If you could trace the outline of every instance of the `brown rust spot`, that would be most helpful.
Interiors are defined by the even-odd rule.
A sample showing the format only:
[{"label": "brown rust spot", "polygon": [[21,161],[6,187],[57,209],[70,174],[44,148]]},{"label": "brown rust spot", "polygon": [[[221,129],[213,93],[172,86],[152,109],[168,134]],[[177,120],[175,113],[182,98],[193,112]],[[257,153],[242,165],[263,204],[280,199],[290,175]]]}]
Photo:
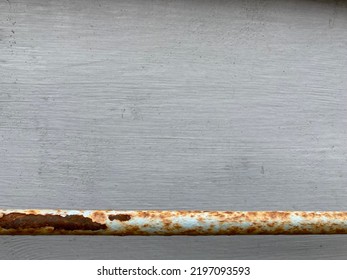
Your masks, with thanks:
[{"label": "brown rust spot", "polygon": [[159,218],[161,219],[165,219],[173,215],[169,214],[171,213],[167,211],[163,211],[159,213]]},{"label": "brown rust spot", "polygon": [[52,228],[52,230],[63,230],[67,231],[82,230],[90,230],[92,231],[103,230],[107,228],[106,225],[91,221],[92,219],[85,217],[81,215],[70,215],[63,217],[63,216],[47,214],[45,215],[40,215],[17,213],[11,213],[3,216],[0,220],[0,228],[9,229],[31,229]]},{"label": "brown rust spot", "polygon": [[140,218],[147,218],[151,215],[146,211],[141,211],[137,213],[137,216]]},{"label": "brown rust spot", "polygon": [[147,235],[149,234],[145,232],[147,231],[142,230],[139,226],[127,225],[123,230],[117,231],[117,235],[123,236],[128,235]]},{"label": "brown rust spot", "polygon": [[177,223],[176,223],[172,225],[172,228],[175,230],[181,230],[183,228],[182,225],[181,225]]},{"label": "brown rust spot", "polygon": [[329,213],[330,217],[337,219],[344,220],[346,220],[347,218],[347,213],[343,212],[331,212]]},{"label": "brown rust spot", "polygon": [[122,222],[127,221],[129,221],[131,219],[131,215],[127,214],[118,214],[114,215],[109,215],[109,220],[114,221],[112,220],[117,220]]},{"label": "brown rust spot", "polygon": [[302,212],[304,213],[301,213],[301,217],[304,217],[302,218],[307,219],[308,214],[306,212]]},{"label": "brown rust spot", "polygon": [[249,227],[246,231],[247,233],[248,234],[253,234],[258,231],[258,227],[254,226]]},{"label": "brown rust spot", "polygon": [[245,217],[244,213],[237,212],[233,212],[233,213],[226,215],[222,216],[219,220],[220,223],[223,223],[233,221],[246,221],[248,220],[247,217]]},{"label": "brown rust spot", "polygon": [[248,213],[247,211],[247,215],[250,217],[255,217],[259,214],[257,212],[253,211],[249,211]]},{"label": "brown rust spot", "polygon": [[164,219],[162,220],[163,226],[164,229],[169,229],[172,223],[172,221],[168,219]]},{"label": "brown rust spot", "polygon": [[263,219],[267,220],[268,219],[278,220],[285,221],[289,219],[290,219],[290,217],[291,213],[287,212],[277,211],[267,211],[269,212],[264,212],[261,219],[263,220]]}]

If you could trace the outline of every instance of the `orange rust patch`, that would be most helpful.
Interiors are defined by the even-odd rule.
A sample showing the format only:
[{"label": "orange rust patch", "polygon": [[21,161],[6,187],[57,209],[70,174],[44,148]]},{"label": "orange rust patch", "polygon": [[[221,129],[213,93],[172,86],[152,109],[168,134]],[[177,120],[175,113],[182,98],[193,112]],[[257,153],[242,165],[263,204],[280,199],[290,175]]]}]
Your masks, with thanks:
[{"label": "orange rust patch", "polygon": [[270,218],[270,219],[286,221],[286,220],[290,219],[290,217],[291,213],[287,212],[283,212],[269,211],[270,212],[265,212],[262,219],[265,218],[265,219]]},{"label": "orange rust patch", "polygon": [[256,232],[258,229],[258,227],[254,226],[252,226],[248,228],[247,231],[248,234],[252,234]]},{"label": "orange rust patch", "polygon": [[170,215],[170,212],[165,211],[161,211],[163,212],[160,212],[159,217],[161,219],[165,219],[173,215]]},{"label": "orange rust patch", "polygon": [[172,228],[175,230],[181,230],[183,228],[182,225],[176,223],[172,225]]},{"label": "orange rust patch", "polygon": [[138,226],[127,225],[124,229],[118,232],[117,231],[117,235],[122,235],[120,236],[129,235],[147,235],[145,231],[141,230],[142,229]]},{"label": "orange rust patch", "polygon": [[221,216],[221,218],[219,222],[223,223],[233,221],[239,221],[248,220],[245,217],[245,215],[243,213],[236,212],[226,215]]},{"label": "orange rust patch", "polygon": [[105,223],[107,218],[105,213],[102,211],[94,211],[91,215],[91,217],[94,222],[101,223],[101,224]]},{"label": "orange rust patch", "polygon": [[165,219],[161,222],[163,222],[163,227],[167,229],[171,226],[172,222],[172,221],[168,219]]},{"label": "orange rust patch", "polygon": [[0,220],[0,228],[9,229],[32,229],[51,228],[54,230],[65,230],[69,231],[80,230],[89,230],[94,231],[108,228],[105,225],[94,222],[89,218],[84,217],[80,215],[71,215],[64,217],[57,215],[52,215],[48,214],[44,215],[40,215],[17,213],[11,213],[3,216]]},{"label": "orange rust patch", "polygon": [[229,214],[222,213],[214,212],[212,216],[218,218],[219,219],[223,219],[227,217],[228,215]]},{"label": "orange rust patch", "polygon": [[151,215],[147,212],[143,211],[139,212],[138,211],[137,216],[140,218],[147,218]]},{"label": "orange rust patch", "polygon": [[247,216],[250,217],[254,218],[258,216],[258,213],[254,211],[250,211],[252,212],[247,212]]},{"label": "orange rust patch", "polygon": [[112,220],[117,220],[122,222],[127,221],[129,221],[131,218],[132,217],[128,214],[118,214],[114,215],[109,215],[109,220],[114,221]]}]

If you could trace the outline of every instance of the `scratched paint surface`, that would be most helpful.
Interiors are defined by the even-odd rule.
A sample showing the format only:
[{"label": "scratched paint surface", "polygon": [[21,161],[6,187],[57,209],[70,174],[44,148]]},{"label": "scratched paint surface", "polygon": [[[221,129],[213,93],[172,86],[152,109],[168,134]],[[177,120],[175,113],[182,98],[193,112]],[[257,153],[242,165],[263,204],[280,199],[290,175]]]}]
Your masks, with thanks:
[{"label": "scratched paint surface", "polygon": [[[183,1],[130,1],[92,0],[33,1],[12,0],[0,2],[0,208],[136,209],[283,210],[347,210],[347,201],[346,60],[347,30],[345,1],[279,0],[207,1],[203,0]],[[2,236],[0,240],[0,258],[243,258],[346,258],[347,242],[344,236],[302,236],[163,237],[121,237],[122,242],[110,242],[110,237],[16,237]]]}]

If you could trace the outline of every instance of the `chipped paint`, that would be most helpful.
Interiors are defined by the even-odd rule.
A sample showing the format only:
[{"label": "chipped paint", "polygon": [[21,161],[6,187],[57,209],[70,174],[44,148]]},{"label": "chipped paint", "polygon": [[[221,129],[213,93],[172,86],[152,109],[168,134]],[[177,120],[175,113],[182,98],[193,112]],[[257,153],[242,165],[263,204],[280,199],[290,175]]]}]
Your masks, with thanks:
[{"label": "chipped paint", "polygon": [[19,235],[23,234],[38,235],[70,234],[83,235],[241,235],[264,234],[347,234],[347,212],[279,211],[173,211],[157,211],[153,210],[143,211],[86,210],[59,210],[47,209],[45,210],[0,210],[0,235]]}]

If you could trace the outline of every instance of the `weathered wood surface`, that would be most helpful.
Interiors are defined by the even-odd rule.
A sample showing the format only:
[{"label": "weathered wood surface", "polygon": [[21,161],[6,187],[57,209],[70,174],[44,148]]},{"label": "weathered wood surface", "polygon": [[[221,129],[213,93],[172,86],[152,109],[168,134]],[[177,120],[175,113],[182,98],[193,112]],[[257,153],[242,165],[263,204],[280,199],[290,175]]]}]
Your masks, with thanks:
[{"label": "weathered wood surface", "polygon": [[[282,0],[278,1],[204,1],[200,0],[158,1],[87,1],[1,0],[0,9],[0,207],[7,208],[205,209],[266,210],[347,210],[347,3],[343,1]],[[0,259],[95,258],[219,258],[224,259],[347,258],[347,236],[141,237],[8,237],[0,237]]]}]

